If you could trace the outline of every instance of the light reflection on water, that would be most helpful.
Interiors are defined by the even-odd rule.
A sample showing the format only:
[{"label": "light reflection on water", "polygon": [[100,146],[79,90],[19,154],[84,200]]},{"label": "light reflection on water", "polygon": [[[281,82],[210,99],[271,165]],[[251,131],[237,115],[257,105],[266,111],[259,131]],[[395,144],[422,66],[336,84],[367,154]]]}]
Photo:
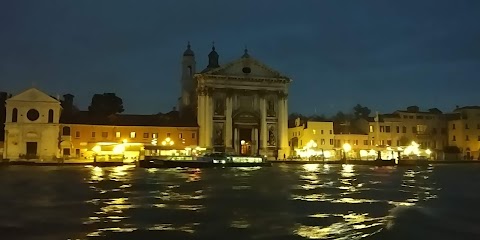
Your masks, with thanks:
[{"label": "light reflection on water", "polygon": [[[58,180],[49,184],[58,189],[64,186],[66,191],[49,191],[49,195],[43,195],[47,181],[51,181],[51,173],[41,168],[34,174],[41,187],[30,188],[24,199],[33,199],[28,203],[54,211],[62,205],[69,206],[74,203],[76,207],[64,207],[72,215],[68,219],[79,223],[69,223],[63,218],[51,217],[53,226],[66,222],[63,228],[69,230],[60,238],[97,239],[216,239],[220,238],[239,239],[367,239],[382,235],[379,239],[387,239],[382,234],[396,228],[400,210],[422,208],[439,199],[439,194],[442,190],[434,177],[440,167],[373,167],[349,165],[306,164],[287,166],[283,165],[266,168],[206,169],[140,169],[129,166],[102,168],[97,167],[56,169],[56,175],[77,176],[69,180]],[[0,228],[16,224],[11,219],[7,224],[0,219]],[[54,196],[68,197],[72,199],[54,200]],[[41,203],[37,200],[40,196],[49,197]],[[5,181],[0,174],[0,179],[14,187],[14,182]],[[45,211],[38,214],[45,220]],[[30,239],[26,235],[20,239]]]}]

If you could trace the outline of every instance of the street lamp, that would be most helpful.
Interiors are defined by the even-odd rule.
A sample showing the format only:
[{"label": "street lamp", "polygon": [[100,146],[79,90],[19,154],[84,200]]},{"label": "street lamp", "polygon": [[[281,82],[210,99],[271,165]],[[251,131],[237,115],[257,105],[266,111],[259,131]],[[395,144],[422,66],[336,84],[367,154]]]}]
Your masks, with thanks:
[{"label": "street lamp", "polygon": [[426,151],[425,151],[428,156],[428,160],[430,160],[432,151],[430,149],[426,149]]},{"label": "street lamp", "polygon": [[170,145],[168,146],[172,146],[174,145],[174,141],[172,140],[168,137],[163,141],[162,140],[162,145],[165,146]]}]

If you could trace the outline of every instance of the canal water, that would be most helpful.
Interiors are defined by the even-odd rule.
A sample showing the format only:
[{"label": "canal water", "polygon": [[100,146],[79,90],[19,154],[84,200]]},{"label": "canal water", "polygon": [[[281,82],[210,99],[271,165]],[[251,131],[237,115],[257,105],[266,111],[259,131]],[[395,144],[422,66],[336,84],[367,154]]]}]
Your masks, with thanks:
[{"label": "canal water", "polygon": [[303,165],[280,165],[264,168],[198,169],[142,169],[124,166],[107,168],[70,166],[63,167],[0,166],[0,239],[44,240],[67,239],[238,239],[433,239],[480,239],[480,165],[465,165],[410,167],[374,167],[368,166],[307,164]]}]

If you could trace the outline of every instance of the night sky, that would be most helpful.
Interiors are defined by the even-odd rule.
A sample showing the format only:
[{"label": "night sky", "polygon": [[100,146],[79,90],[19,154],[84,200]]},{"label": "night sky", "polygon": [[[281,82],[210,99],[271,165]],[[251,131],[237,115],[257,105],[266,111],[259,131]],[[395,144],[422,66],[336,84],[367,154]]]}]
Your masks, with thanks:
[{"label": "night sky", "polygon": [[86,109],[94,93],[113,92],[123,98],[126,113],[153,113],[169,111],[175,105],[180,92],[180,60],[189,40],[197,60],[197,70],[201,71],[207,64],[207,56],[214,40],[221,65],[242,56],[245,44],[252,56],[293,79],[289,97],[289,111],[310,114],[315,112],[330,115],[340,110],[348,111],[357,103],[370,107],[374,111],[389,112],[415,104],[423,108],[437,107],[444,111],[450,111],[457,105],[480,105],[480,1],[445,0],[377,1],[301,0],[283,1],[275,0],[219,1],[179,0],[124,1],[120,0],[69,0],[47,1],[2,0],[0,4],[0,90],[15,94],[33,85],[52,95],[70,93],[76,95],[75,102],[80,108]]}]

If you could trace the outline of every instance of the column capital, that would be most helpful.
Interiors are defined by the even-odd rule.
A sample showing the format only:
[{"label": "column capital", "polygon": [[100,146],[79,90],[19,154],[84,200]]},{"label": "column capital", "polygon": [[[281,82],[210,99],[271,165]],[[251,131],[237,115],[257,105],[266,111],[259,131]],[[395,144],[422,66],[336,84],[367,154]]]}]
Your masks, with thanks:
[{"label": "column capital", "polygon": [[279,98],[283,100],[288,98],[288,93],[286,93],[283,91],[278,91],[277,94]]}]

